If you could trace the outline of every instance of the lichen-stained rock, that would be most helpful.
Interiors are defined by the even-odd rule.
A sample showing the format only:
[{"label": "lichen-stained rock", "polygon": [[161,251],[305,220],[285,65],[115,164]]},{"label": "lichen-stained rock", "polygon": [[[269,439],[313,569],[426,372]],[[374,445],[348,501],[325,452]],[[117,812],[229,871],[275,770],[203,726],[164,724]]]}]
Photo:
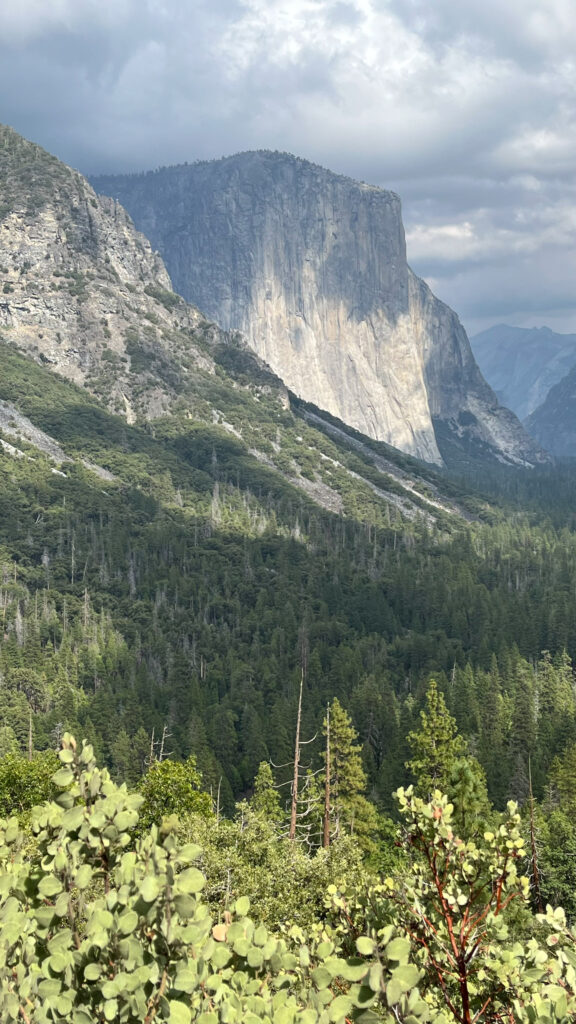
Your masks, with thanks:
[{"label": "lichen-stained rock", "polygon": [[254,151],[220,160],[164,169],[148,174],[93,179],[96,189],[119,199],[165,259],[176,289],[224,327],[242,330],[249,343],[295,393],[370,436],[389,443],[428,462],[439,463],[454,446],[513,463],[536,462],[544,457],[513,415],[502,409],[480,374],[459,318],[414,275],[407,263],[399,197],[393,193],[345,178],[287,154]]}]

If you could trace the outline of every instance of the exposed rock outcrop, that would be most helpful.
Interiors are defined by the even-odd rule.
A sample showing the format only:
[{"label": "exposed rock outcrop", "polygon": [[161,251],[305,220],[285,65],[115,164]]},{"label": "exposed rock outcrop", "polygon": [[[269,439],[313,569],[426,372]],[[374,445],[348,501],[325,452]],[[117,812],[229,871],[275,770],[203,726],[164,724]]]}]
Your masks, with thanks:
[{"label": "exposed rock outcrop", "polygon": [[86,179],[10,129],[0,125],[0,329],[4,339],[63,375],[97,392],[114,409],[133,418],[137,412],[154,416],[166,410],[177,388],[184,364],[213,367],[207,339],[219,333],[201,314],[175,294],[161,258],[152,251],[149,241],[135,229],[129,216],[115,200],[97,195]]},{"label": "exposed rock outcrop", "polygon": [[360,431],[429,462],[441,463],[445,436],[467,450],[514,463],[531,463],[544,458],[513,414],[502,408],[479,372],[459,318],[408,268],[399,198],[393,193],[351,180],[283,153],[253,152],[215,161],[164,169],[151,174],[93,179],[96,189],[119,199],[165,259],[176,289],[224,327],[242,330],[249,343],[296,394],[333,414]]}]

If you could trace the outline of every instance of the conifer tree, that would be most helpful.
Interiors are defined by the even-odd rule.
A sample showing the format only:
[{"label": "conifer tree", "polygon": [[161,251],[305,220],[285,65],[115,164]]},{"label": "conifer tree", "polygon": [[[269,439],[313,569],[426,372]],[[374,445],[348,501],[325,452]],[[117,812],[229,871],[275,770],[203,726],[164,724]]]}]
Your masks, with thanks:
[{"label": "conifer tree", "polygon": [[[371,839],[378,827],[377,813],[372,803],[366,798],[367,778],[362,764],[361,747],[357,742],[358,736],[349,716],[336,697],[330,706],[330,802],[331,836],[335,838],[346,833],[356,836],[360,845],[368,852],[373,846]],[[322,729],[325,736],[327,729],[327,718]]]},{"label": "conifer tree", "polygon": [[458,733],[456,722],[447,709],[443,695],[438,689],[435,679],[431,680],[427,694],[427,710],[421,712],[421,730],[409,733],[408,740],[414,756],[406,765],[416,778],[416,790],[428,800],[438,788],[447,793],[454,806],[454,821],[459,831],[466,836],[483,827],[484,820],[490,809],[484,770],[475,757],[466,754],[466,743]]},{"label": "conifer tree", "polygon": [[449,781],[457,761],[465,753],[465,742],[458,734],[456,723],[446,706],[443,694],[438,689],[436,681],[432,678],[426,695],[427,709],[420,712],[421,726],[418,731],[412,731],[408,736],[408,742],[412,752],[412,758],[405,764],[417,781],[416,790],[427,798],[437,789],[448,791]]},{"label": "conifer tree", "polygon": [[278,792],[275,786],[272,770],[268,762],[264,761],[260,763],[254,783],[254,791],[250,803],[250,808],[270,822],[277,823],[282,821],[284,817]]}]

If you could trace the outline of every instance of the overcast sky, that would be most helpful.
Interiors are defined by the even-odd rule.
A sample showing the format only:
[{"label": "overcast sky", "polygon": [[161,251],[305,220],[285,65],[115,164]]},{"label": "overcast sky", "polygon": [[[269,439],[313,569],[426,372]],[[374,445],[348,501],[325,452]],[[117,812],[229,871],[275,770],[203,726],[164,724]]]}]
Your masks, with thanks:
[{"label": "overcast sky", "polygon": [[2,0],[0,7],[0,119],[86,173],[142,169],[258,148],[287,150],[363,180],[396,190],[402,197],[410,263],[459,314],[471,333],[500,321],[525,326],[545,324],[558,331],[576,331],[576,0]]}]

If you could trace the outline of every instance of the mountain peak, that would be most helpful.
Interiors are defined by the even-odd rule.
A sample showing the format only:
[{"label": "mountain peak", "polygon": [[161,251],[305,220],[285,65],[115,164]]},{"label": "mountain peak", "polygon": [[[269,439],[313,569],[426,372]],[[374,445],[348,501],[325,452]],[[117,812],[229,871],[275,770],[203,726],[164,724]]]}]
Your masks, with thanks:
[{"label": "mountain peak", "polygon": [[474,336],[471,341],[474,353],[484,375],[505,405],[512,409],[522,420],[531,414],[544,400],[550,389],[558,383],[576,361],[576,335],[556,333],[546,326],[524,328],[503,324],[494,326]]},{"label": "mountain peak", "polygon": [[543,458],[513,415],[502,408],[478,371],[465,333],[455,313],[437,299],[408,267],[399,196],[394,193],[339,175],[289,154],[254,151],[216,160],[159,170],[152,175],[93,178],[95,188],[119,199],[164,258],[177,290],[225,328],[242,331],[248,342],[298,396],[317,405],[368,436],[383,441],[428,462],[441,464],[449,435],[449,459],[455,447],[519,464]]}]

